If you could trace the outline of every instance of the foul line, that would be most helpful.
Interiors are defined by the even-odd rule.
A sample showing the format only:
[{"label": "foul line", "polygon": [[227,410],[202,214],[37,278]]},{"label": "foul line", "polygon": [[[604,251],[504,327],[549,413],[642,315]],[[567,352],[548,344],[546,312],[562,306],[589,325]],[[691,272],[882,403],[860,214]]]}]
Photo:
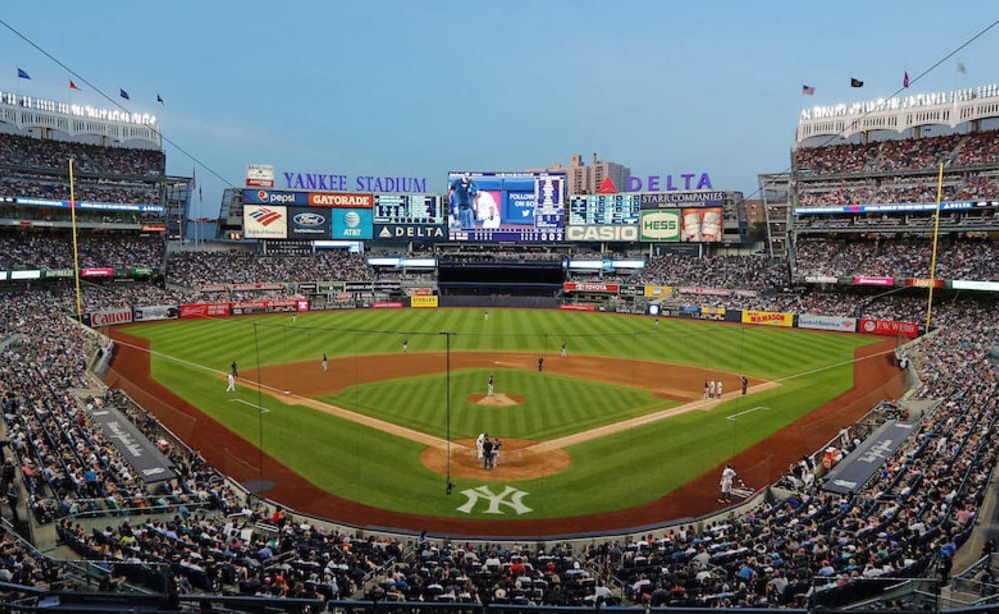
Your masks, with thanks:
[{"label": "foul line", "polygon": [[767,410],[770,408],[766,406],[756,406],[725,417],[728,420],[734,421],[739,416],[744,415],[756,411],[763,410]]},{"label": "foul line", "polygon": [[232,399],[228,402],[235,402],[244,404],[254,408],[258,409],[260,413],[270,413],[271,410],[249,402],[245,400],[241,399]]}]

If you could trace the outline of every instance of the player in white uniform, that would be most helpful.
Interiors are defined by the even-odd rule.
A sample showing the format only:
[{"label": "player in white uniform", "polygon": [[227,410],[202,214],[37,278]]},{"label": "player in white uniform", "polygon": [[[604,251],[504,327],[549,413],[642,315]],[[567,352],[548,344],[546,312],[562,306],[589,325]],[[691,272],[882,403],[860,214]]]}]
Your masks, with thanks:
[{"label": "player in white uniform", "polygon": [[731,493],[733,482],[737,474],[728,463],[722,473],[720,485],[721,495],[719,502],[728,503],[732,501]]},{"label": "player in white uniform", "polygon": [[476,441],[476,446],[478,458],[481,461],[483,458],[483,444],[485,440],[488,435],[485,433],[480,433]]},{"label": "player in white uniform", "polygon": [[723,396],[723,381],[718,379],[717,384],[717,397],[720,398]]},{"label": "player in white uniform", "polygon": [[327,354],[325,353],[324,352],[321,363],[322,369],[324,372],[328,370],[328,363]]},{"label": "player in white uniform", "polygon": [[491,397],[494,396],[494,378],[493,374],[491,374],[488,381],[488,391],[487,396]]},{"label": "player in white uniform", "polygon": [[709,398],[714,398],[715,394],[716,387],[716,383],[714,380],[710,380],[712,381],[709,381]]},{"label": "player in white uniform", "polygon": [[404,339],[402,346],[402,350],[404,353],[408,352],[408,339]]},{"label": "player in white uniform", "polygon": [[561,348],[560,352],[561,358],[566,358],[567,356],[567,348],[565,343],[561,344]]},{"label": "player in white uniform", "polygon": [[229,373],[227,377],[228,381],[228,385],[226,391],[227,393],[235,391],[235,378],[233,374]]}]

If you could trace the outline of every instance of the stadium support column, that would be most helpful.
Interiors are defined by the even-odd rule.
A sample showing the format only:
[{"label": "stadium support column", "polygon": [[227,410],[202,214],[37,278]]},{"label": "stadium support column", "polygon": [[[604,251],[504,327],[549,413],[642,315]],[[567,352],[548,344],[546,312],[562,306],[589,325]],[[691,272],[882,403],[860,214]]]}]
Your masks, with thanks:
[{"label": "stadium support column", "polygon": [[80,274],[78,254],[77,229],[75,210],[76,212],[74,169],[74,160],[70,157],[69,162],[70,196],[71,220],[73,244],[74,271],[76,298],[76,309],[78,322],[82,323],[82,311],[80,287]]},{"label": "stadium support column", "polygon": [[942,161],[939,166],[936,205],[930,272],[930,279],[928,297],[926,325],[926,333],[929,333],[931,320],[933,292],[935,283],[935,264],[938,242],[939,222],[940,208],[942,193],[942,178],[944,165]]}]

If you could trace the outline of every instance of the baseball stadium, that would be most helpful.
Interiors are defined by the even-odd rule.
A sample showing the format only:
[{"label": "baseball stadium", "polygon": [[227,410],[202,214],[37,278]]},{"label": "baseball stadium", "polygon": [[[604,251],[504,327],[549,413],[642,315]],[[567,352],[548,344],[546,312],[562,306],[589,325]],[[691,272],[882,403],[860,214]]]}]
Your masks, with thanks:
[{"label": "baseball stadium", "polygon": [[[983,78],[966,85],[967,67],[958,59],[954,89],[930,91],[919,80],[994,36],[993,25],[947,44],[922,73],[906,67],[900,90],[850,77],[843,97],[806,107],[817,87],[802,85],[800,109],[781,120],[795,128],[774,168],[755,168],[752,187],[738,190],[724,169],[640,173],[596,156],[534,169],[513,153],[503,167],[476,152],[452,153],[437,177],[397,171],[346,172],[344,147],[389,168],[403,152],[425,169],[415,149],[345,141],[303,166],[291,132],[264,148],[247,145],[239,130],[189,106],[175,112],[158,91],[150,104],[108,90],[0,15],[0,45],[26,45],[45,58],[0,81],[0,554],[0,611],[340,613],[670,611],[749,610],[978,613],[999,604],[999,490],[993,482],[999,453],[999,85]],[[65,96],[46,95],[46,70],[70,80]],[[187,146],[186,131],[228,137]],[[236,155],[238,175],[210,160]]]}]

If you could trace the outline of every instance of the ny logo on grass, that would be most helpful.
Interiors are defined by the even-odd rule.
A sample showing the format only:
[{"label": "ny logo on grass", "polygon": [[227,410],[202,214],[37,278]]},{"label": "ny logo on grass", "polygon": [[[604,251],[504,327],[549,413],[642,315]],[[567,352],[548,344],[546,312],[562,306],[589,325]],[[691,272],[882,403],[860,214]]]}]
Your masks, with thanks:
[{"label": "ny logo on grass", "polygon": [[463,513],[471,513],[480,499],[484,500],[489,504],[484,513],[489,514],[503,514],[499,506],[507,506],[519,515],[533,511],[532,509],[523,504],[522,499],[529,493],[506,485],[500,494],[494,494],[487,485],[460,491],[467,499],[466,503],[456,509]]}]

